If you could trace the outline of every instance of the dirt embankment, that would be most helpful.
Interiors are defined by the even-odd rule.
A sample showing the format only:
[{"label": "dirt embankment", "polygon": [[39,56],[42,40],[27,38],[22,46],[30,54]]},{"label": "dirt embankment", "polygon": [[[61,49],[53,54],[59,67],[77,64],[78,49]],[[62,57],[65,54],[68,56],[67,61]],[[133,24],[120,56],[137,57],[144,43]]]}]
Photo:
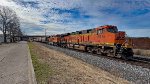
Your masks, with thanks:
[{"label": "dirt embankment", "polygon": [[43,46],[38,43],[33,43],[34,46],[33,49],[36,54],[38,54],[38,59],[40,62],[44,62],[50,66],[52,70],[52,74],[48,77],[48,81],[47,79],[48,84],[129,84],[129,82],[125,80],[114,76],[107,72],[93,66],[81,61],[82,60],[78,60],[63,53],[49,49]]},{"label": "dirt embankment", "polygon": [[146,56],[150,57],[150,50],[140,49],[133,49],[134,54],[137,55],[145,56],[146,58]]}]

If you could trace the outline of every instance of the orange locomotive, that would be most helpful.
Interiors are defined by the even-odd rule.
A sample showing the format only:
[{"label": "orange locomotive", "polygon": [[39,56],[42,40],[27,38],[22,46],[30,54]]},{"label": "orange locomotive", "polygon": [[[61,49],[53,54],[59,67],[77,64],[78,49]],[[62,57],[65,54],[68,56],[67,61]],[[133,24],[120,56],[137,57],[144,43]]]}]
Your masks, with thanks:
[{"label": "orange locomotive", "polygon": [[[120,57],[124,59],[128,59],[132,57],[133,56],[133,52],[131,46],[131,42],[129,42],[129,40],[125,38],[125,32],[121,31],[118,31],[117,27],[116,26],[108,25],[104,25],[106,26],[101,26],[96,28],[85,30],[73,32],[71,33],[63,34],[55,36],[55,39],[57,38],[57,43],[56,40],[50,40],[48,41],[53,43],[54,44],[58,43],[56,44],[59,46],[70,48],[81,50],[94,53],[101,54],[114,57]],[[48,38],[50,39],[54,38],[52,37]]]},{"label": "orange locomotive", "polygon": [[54,46],[59,46],[61,38],[60,39],[60,35],[53,35],[48,37],[48,41],[49,43],[47,44],[56,45]]}]

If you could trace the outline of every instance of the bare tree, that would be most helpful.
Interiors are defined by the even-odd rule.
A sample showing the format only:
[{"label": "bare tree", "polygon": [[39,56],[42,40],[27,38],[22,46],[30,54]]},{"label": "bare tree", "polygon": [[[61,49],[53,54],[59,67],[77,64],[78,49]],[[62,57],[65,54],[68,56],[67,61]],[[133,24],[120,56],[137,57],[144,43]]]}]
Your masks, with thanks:
[{"label": "bare tree", "polygon": [[7,42],[7,38],[8,36],[11,40],[12,39],[12,37],[14,42],[14,37],[18,35],[20,33],[21,33],[20,27],[20,23],[18,18],[16,14],[13,10],[8,7],[4,6],[0,6],[0,29],[3,33],[4,37],[4,42]]},{"label": "bare tree", "polygon": [[9,36],[11,40],[11,42],[15,42],[17,40],[14,40],[18,37],[21,37],[22,36],[22,32],[21,32],[19,19],[16,17],[15,17],[11,23],[10,23],[8,28]]}]

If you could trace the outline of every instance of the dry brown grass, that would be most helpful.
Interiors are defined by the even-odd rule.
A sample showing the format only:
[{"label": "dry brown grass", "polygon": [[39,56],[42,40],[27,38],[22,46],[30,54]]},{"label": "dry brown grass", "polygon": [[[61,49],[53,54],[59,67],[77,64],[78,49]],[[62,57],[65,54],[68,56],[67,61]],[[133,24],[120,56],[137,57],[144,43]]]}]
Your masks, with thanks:
[{"label": "dry brown grass", "polygon": [[34,50],[36,53],[40,62],[44,62],[43,61],[50,66],[53,73],[53,74],[48,77],[49,80],[47,80],[48,82],[48,84],[129,84],[129,82],[125,80],[114,76],[107,72],[95,67],[91,65],[76,59],[72,57],[68,56],[65,54],[61,52],[56,51],[51,49],[49,49],[43,46],[38,43],[33,43],[34,47]]},{"label": "dry brown grass", "polygon": [[134,54],[136,55],[149,56],[150,56],[150,50],[138,49],[133,49]]}]

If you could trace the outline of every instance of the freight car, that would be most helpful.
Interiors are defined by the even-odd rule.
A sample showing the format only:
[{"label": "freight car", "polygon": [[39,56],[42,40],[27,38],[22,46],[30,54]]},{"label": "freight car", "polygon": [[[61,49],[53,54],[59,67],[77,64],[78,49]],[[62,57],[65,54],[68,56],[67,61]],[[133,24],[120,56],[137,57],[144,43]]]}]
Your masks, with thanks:
[{"label": "freight car", "polygon": [[49,44],[50,44],[63,47],[76,49],[78,50],[82,50],[88,52],[104,55],[113,57],[117,57],[122,58],[126,60],[132,58],[133,54],[132,48],[131,44],[132,44],[130,39],[126,39],[124,31],[118,31],[117,27],[112,25],[105,25],[95,28],[86,30],[78,31],[70,33],[63,34],[59,35],[51,36],[47,39],[50,39],[48,40]]}]

